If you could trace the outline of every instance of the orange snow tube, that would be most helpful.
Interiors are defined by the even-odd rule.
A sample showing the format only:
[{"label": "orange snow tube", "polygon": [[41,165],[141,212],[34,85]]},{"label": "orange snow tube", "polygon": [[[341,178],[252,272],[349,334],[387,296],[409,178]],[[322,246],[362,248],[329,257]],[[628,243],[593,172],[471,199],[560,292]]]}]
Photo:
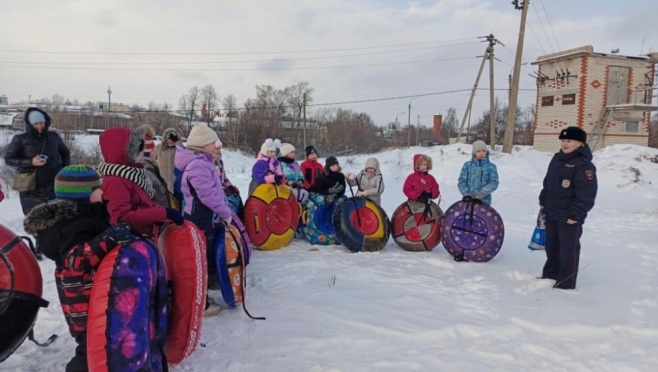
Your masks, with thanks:
[{"label": "orange snow tube", "polygon": [[179,226],[172,224],[165,228],[159,237],[158,246],[163,256],[167,270],[169,280],[172,284],[170,321],[165,352],[168,361],[172,363],[179,363],[192,354],[199,344],[205,305],[207,282],[206,248],[205,235],[192,223],[186,220],[184,226]]}]

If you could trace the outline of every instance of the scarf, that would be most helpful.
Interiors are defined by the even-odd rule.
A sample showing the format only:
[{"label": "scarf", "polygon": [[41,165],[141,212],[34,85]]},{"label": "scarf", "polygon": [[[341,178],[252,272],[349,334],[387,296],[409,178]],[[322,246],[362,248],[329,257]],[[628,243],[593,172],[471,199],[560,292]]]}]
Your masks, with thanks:
[{"label": "scarf", "polygon": [[156,192],[146,174],[144,169],[117,164],[101,163],[96,171],[102,176],[112,176],[122,178],[134,183],[147,193],[150,198],[154,196]]}]

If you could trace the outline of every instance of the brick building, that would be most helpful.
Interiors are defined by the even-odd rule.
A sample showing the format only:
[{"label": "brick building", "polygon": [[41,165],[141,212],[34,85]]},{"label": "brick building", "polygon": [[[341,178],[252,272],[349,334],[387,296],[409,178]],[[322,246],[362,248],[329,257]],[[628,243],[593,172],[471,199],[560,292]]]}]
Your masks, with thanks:
[{"label": "brick building", "polygon": [[557,151],[559,144],[557,137],[561,129],[574,125],[587,131],[589,145],[595,150],[614,144],[634,144],[647,146],[649,134],[651,111],[656,111],[656,106],[652,106],[652,90],[658,54],[636,57],[609,54],[595,53],[591,45],[538,57],[537,61],[531,64],[538,66],[534,140],[534,148],[541,151]]}]

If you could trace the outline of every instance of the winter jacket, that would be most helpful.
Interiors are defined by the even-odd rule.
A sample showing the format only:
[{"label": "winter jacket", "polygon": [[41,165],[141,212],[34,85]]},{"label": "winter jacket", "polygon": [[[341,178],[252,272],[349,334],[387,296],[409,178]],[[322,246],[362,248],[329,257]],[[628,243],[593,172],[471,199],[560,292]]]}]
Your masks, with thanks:
[{"label": "winter jacket", "polygon": [[[152,235],[153,225],[157,222],[165,221],[167,217],[165,208],[156,205],[151,199],[145,190],[133,180],[129,180],[123,177],[111,175],[103,175],[100,166],[98,170],[103,176],[102,181],[103,200],[107,202],[107,208],[110,215],[110,223],[114,225],[120,222],[125,222],[136,232],[148,236]],[[139,129],[132,130],[125,128],[112,128],[102,133],[99,138],[101,152],[106,163],[133,168],[143,171],[136,162],[140,145],[143,140],[143,130]]]},{"label": "winter jacket", "polygon": [[174,167],[174,158],[176,151],[176,146],[180,144],[180,141],[175,143],[174,146],[167,146],[166,141],[168,135],[173,132],[181,139],[182,135],[178,129],[174,128],[169,128],[164,130],[162,137],[163,139],[161,143],[156,146],[154,150],[156,157],[156,161],[160,170],[162,178],[166,181],[168,190],[173,193],[174,191],[174,181],[175,179],[173,171]]},{"label": "winter jacket", "polygon": [[310,190],[312,186],[314,186],[318,176],[323,173],[324,169],[321,163],[316,160],[311,160],[307,158],[304,162],[302,162],[300,166],[304,176],[304,189]]},{"label": "winter jacket", "polygon": [[337,197],[341,197],[345,194],[346,180],[345,176],[341,171],[335,172],[331,171],[328,167],[324,167],[323,172],[319,175],[314,184],[309,191],[314,193],[318,193],[324,195],[330,195],[329,189],[333,187],[337,184],[343,186],[343,190],[335,195]]},{"label": "winter jacket", "polygon": [[116,246],[108,237],[106,230],[109,225],[109,217],[103,203],[78,203],[68,200],[59,200],[54,203],[40,205],[34,208],[24,220],[24,228],[26,232],[35,236],[38,245],[46,257],[55,261],[55,278],[62,309],[69,327],[70,334],[74,337],[83,334],[87,328],[87,314],[89,303],[89,298],[94,278],[94,271],[108,252]]},{"label": "winter jacket", "polygon": [[268,183],[272,184],[276,183],[275,176],[282,176],[281,181],[277,184],[286,184],[287,180],[283,176],[283,172],[280,164],[277,159],[268,157],[260,153],[259,152],[257,160],[252,169],[252,179],[249,186],[249,195],[259,184]]},{"label": "winter jacket", "polygon": [[280,157],[278,159],[281,165],[282,170],[283,174],[288,181],[297,182],[304,182],[304,175],[299,164],[295,159],[291,159],[287,157]]},{"label": "winter jacket", "polygon": [[560,151],[554,155],[549,165],[539,197],[539,203],[543,208],[547,220],[565,222],[569,219],[576,221],[580,224],[584,224],[588,212],[593,208],[598,188],[596,176],[596,168],[591,161],[593,157],[589,146],[586,144],[568,155]]},{"label": "winter jacket", "polygon": [[147,158],[149,157],[151,152],[154,150],[155,146],[154,140],[155,132],[152,126],[148,124],[145,124],[141,127],[143,127],[145,131],[144,140],[144,150],[143,148],[144,157]]},{"label": "winter jacket", "polygon": [[185,202],[184,213],[193,216],[202,206],[208,209],[222,219],[231,217],[232,213],[222,187],[219,172],[215,169],[213,159],[211,154],[205,153],[179,147],[176,150],[175,165],[177,169],[183,170],[183,174],[181,182],[181,190],[184,196]]},{"label": "winter jacket", "polygon": [[465,196],[479,197],[485,204],[491,204],[492,200],[491,194],[496,190],[499,184],[499,180],[496,166],[489,159],[489,152],[487,152],[486,158],[479,160],[473,156],[471,160],[464,163],[458,181],[458,186],[460,193]]},{"label": "winter jacket", "polygon": [[[35,190],[21,192],[20,197],[25,215],[36,205],[55,198],[53,187],[56,176],[63,167],[70,165],[70,152],[59,135],[55,132],[49,130],[51,119],[47,113],[37,108],[29,108],[24,115],[26,131],[13,137],[7,148],[4,158],[6,165],[17,168],[17,173],[31,173],[36,172]],[[45,127],[42,133],[38,133],[27,121],[27,117],[33,111],[40,111],[46,119]],[[33,167],[31,163],[33,158],[40,154],[48,156],[45,165],[40,167]]]},{"label": "winter jacket", "polygon": [[[381,196],[383,193],[385,188],[382,174],[380,168],[380,162],[375,158],[369,158],[366,162],[364,169],[358,174],[354,180],[348,180],[349,186],[358,186],[359,190],[366,193],[366,197],[381,206]],[[375,168],[375,174],[371,174],[366,171],[367,168]]]},{"label": "winter jacket", "polygon": [[[417,200],[420,195],[425,191],[429,191],[431,195],[431,199],[437,199],[440,195],[439,185],[434,177],[429,172],[432,168],[432,159],[425,155],[418,154],[414,156],[414,162],[413,162],[415,171],[406,178],[403,188],[404,194],[411,200]],[[423,172],[418,170],[418,165],[421,160],[425,160],[428,164],[427,171]]]}]

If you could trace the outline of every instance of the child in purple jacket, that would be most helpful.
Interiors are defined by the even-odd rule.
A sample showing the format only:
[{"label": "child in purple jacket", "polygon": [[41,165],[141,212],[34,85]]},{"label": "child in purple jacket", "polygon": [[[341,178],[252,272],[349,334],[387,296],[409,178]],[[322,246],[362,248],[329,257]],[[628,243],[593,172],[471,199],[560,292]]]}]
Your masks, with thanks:
[{"label": "child in purple jacket", "polygon": [[252,180],[249,186],[249,194],[251,194],[256,187],[261,184],[266,183],[282,185],[288,183],[283,173],[279,162],[276,158],[276,153],[277,149],[273,140],[268,138],[262,145],[255,164],[252,169]]},{"label": "child in purple jacket", "polygon": [[[177,146],[174,160],[176,168],[183,171],[181,187],[185,202],[183,218],[192,222],[203,231],[206,237],[207,249],[208,283],[208,289],[212,290],[219,289],[219,284],[217,262],[215,247],[215,237],[220,228],[224,228],[222,222],[231,224],[233,215],[223,190],[219,174],[214,164],[213,154],[216,148],[215,143],[218,139],[216,132],[206,126],[198,125],[193,127],[188,138],[187,149]],[[222,310],[218,305],[208,302],[205,316],[218,314]]]}]

